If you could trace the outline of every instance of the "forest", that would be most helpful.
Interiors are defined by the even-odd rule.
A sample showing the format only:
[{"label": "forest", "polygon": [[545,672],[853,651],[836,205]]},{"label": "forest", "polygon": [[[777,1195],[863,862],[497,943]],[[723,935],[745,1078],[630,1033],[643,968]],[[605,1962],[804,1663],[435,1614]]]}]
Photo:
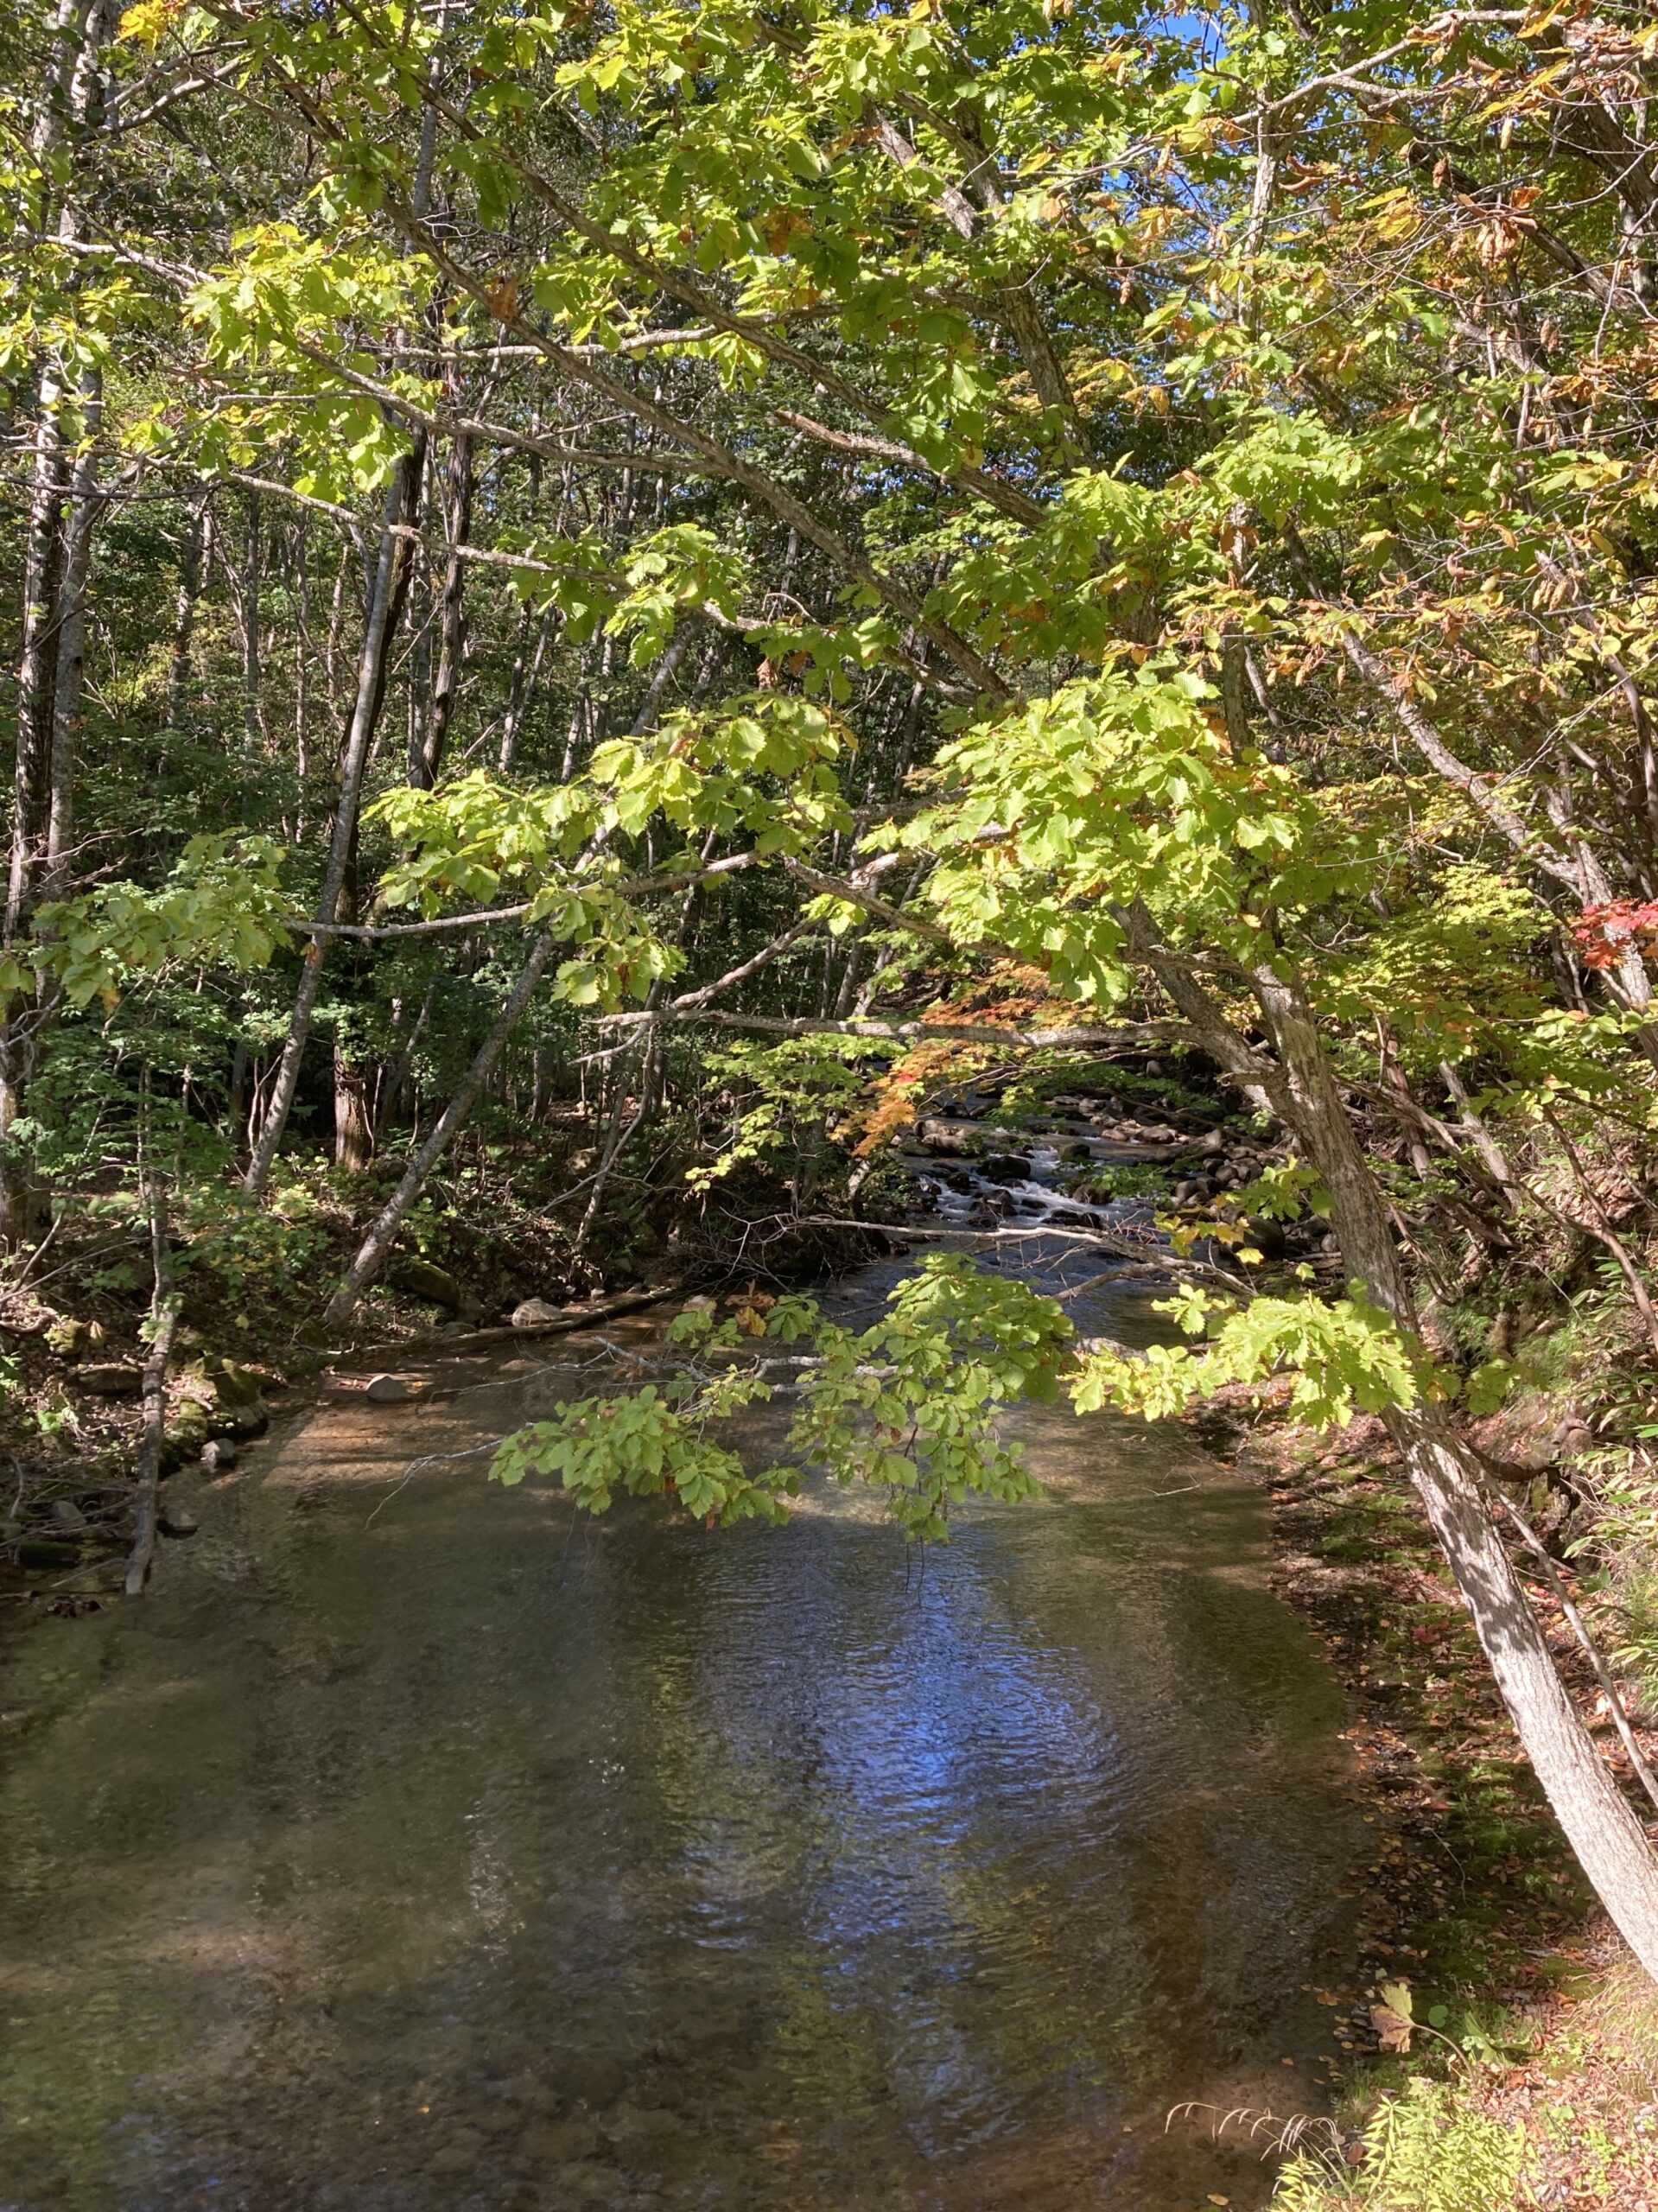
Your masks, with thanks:
[{"label": "forest", "polygon": [[[1115,0],[16,0],[2,13],[4,718],[16,734],[0,999],[0,1438],[13,1494],[0,1535],[3,1622],[136,1605],[185,1511],[175,1471],[257,1427],[282,1389],[665,1307],[664,1377],[613,1371],[494,1445],[492,1475],[721,1527],[787,1520],[810,1469],[868,1488],[905,1546],[942,1548],[960,1516],[1036,1494],[1008,1414],[1027,1400],[1193,1430],[1279,1487],[1386,1478],[1413,1567],[1366,1632],[1403,1650],[1400,1700],[1441,1664],[1420,1608],[1438,1592],[1519,1823],[1468,1849],[1503,1872],[1494,1940],[1573,1959],[1603,2110],[1580,2139],[1497,2097],[1539,2056],[1490,2024],[1506,1967],[1404,1971],[1362,2005],[1327,2135],[1283,2130],[1278,2201],[1300,2208],[1651,2203],[1658,2083],[1658,29],[1640,0],[1265,0],[1175,11]],[[1010,1197],[1045,1145],[1060,1164],[1041,1228],[1157,1294],[1146,1342],[1089,1333]],[[923,1256],[857,1328],[823,1294],[838,1273],[914,1244]],[[1349,1540],[1329,1516],[1280,1541],[1334,1573]],[[1428,1787],[1462,1807],[1477,1792],[1447,1738]],[[759,1462],[749,1427],[773,1400],[790,1415]],[[1461,1993],[1412,2019],[1411,1979]]]}]

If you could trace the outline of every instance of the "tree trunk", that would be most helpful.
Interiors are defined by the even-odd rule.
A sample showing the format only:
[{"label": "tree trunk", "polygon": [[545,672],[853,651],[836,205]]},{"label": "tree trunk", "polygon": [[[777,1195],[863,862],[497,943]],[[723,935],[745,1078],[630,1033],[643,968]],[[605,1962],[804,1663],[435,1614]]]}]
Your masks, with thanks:
[{"label": "tree trunk", "polygon": [[72,474],[59,606],[60,632],[54,675],[48,774],[47,842],[41,890],[48,898],[60,892],[73,828],[76,773],[83,717],[86,645],[92,539],[101,505],[93,442],[103,416],[102,372],[93,369],[83,381],[79,395],[81,448]]},{"label": "tree trunk", "polygon": [[305,789],[309,769],[308,723],[311,644],[309,634],[309,544],[306,518],[302,516],[296,532],[295,561],[295,644],[294,683],[294,721],[295,758],[295,779],[298,788],[295,842],[302,842],[305,832]]},{"label": "tree trunk", "polygon": [[466,565],[459,550],[468,543],[473,487],[473,448],[469,437],[457,433],[452,443],[445,507],[446,536],[449,549],[439,609],[438,662],[424,728],[411,745],[408,770],[408,781],[417,788],[432,789],[441,771],[461,671],[465,645],[464,594]]},{"label": "tree trunk", "polygon": [[[384,517],[361,648],[353,714],[342,750],[340,782],[328,861],[314,919],[327,925],[336,921],[355,842],[363,781],[384,694],[401,571],[406,573],[405,541],[396,533],[411,508],[411,486],[419,481],[419,451],[407,459],[386,493]],[[264,1188],[293,1104],[320,988],[327,938],[313,938],[303,956],[300,985],[265,1118],[245,1179],[246,1191],[257,1196]]]},{"label": "tree trunk", "polygon": [[1477,1465],[1466,1447],[1427,1409],[1394,1414],[1388,1421],[1433,1529],[1456,1577],[1515,1730],[1565,1834],[1601,1902],[1642,1966],[1658,1981],[1658,1866],[1644,1832],[1572,1706],[1483,1493]]},{"label": "tree trunk", "polygon": [[12,829],[5,926],[7,944],[14,942],[25,925],[45,855],[49,816],[51,729],[60,631],[58,620],[63,555],[61,518],[67,485],[61,411],[64,394],[54,367],[42,374],[24,547],[22,643],[18,667]]},{"label": "tree trunk", "polygon": [[[1434,1408],[1420,1403],[1389,1415],[1388,1423],[1453,1573],[1519,1738],[1548,1801],[1602,1904],[1643,1966],[1658,1980],[1658,1866],[1642,1828],[1567,1694],[1542,1631],[1486,1501],[1477,1460]],[[1379,1185],[1358,1145],[1332,1065],[1301,991],[1262,966],[1255,986],[1280,1065],[1267,1084],[1274,1104],[1318,1171],[1331,1195],[1332,1221],[1348,1271],[1410,1337],[1417,1336],[1416,1320]]]},{"label": "tree trunk", "polygon": [[171,1290],[168,1247],[168,1224],[166,1196],[159,1184],[151,1181],[149,1193],[154,1285],[151,1306],[151,1343],[143,1376],[143,1427],[137,1474],[134,1542],[124,1579],[124,1595],[133,1598],[142,1593],[153,1562],[158,1530],[158,1492],[167,1407],[166,1390],[172,1347],[179,1315],[179,1300]]},{"label": "tree trunk", "polygon": [[[65,573],[64,505],[72,475],[66,422],[69,380],[60,355],[49,353],[41,361],[24,531],[11,835],[3,936],[8,949],[23,935],[48,877],[53,845],[54,747]],[[103,53],[112,29],[107,0],[62,0],[54,15],[48,68],[30,134],[42,182],[34,215],[41,235],[53,229],[67,245],[77,238],[78,218],[73,200],[54,210],[51,156],[78,160],[80,140],[100,122],[103,107]],[[37,1060],[44,1012],[28,993],[11,993],[0,1006],[0,1242],[15,1244],[35,1232],[46,1204],[30,1159],[20,1150],[14,1132]],[[67,787],[62,793],[61,820],[67,835]]]},{"label": "tree trunk", "polygon": [[374,1141],[366,1108],[365,1084],[362,1071],[349,1061],[338,1037],[334,1044],[334,1064],[336,1164],[349,1173],[359,1174],[365,1172],[372,1160]]},{"label": "tree trunk", "polygon": [[394,1246],[403,1217],[418,1198],[432,1170],[467,1119],[524,1012],[559,940],[549,926],[534,941],[524,965],[461,1086],[419,1150],[359,1249],[349,1273],[326,1308],[325,1319],[331,1328],[342,1328],[350,1322],[365,1290],[377,1279]]},{"label": "tree trunk", "polygon": [[190,508],[179,561],[179,574],[167,690],[166,728],[177,734],[185,728],[193,668],[194,635],[202,572],[205,540],[208,525],[205,498]]},{"label": "tree trunk", "polygon": [[245,745],[251,761],[263,748],[261,621],[263,594],[264,537],[261,511],[257,493],[247,494],[244,576],[241,597],[243,662],[243,716]]},{"label": "tree trunk", "polygon": [[552,626],[553,608],[550,603],[543,612],[537,625],[533,652],[529,648],[530,610],[527,604],[524,610],[502,728],[499,758],[499,772],[505,776],[512,768],[524,722],[541,668]]}]

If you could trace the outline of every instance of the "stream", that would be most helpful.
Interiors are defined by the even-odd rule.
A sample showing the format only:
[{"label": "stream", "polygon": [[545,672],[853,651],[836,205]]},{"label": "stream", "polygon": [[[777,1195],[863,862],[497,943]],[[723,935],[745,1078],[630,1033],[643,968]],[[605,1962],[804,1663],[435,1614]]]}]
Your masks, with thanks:
[{"label": "stream", "polygon": [[[909,1554],[872,1498],[814,1484],[789,1527],[710,1534],[638,1503],[586,1521],[546,1486],[491,1487],[476,1446],[562,1397],[605,1387],[602,1347],[572,1337],[466,1369],[446,1392],[393,1407],[337,1396],[288,1418],[230,1474],[173,1477],[203,1526],[172,1545],[142,1602],[33,1626],[13,1643],[3,1690],[10,1750],[0,1789],[0,2206],[6,2212],[1149,2212],[1265,2202],[1271,2173],[1245,2131],[1166,2114],[1179,2102],[1316,2113],[1331,2016],[1314,1993],[1351,1972],[1349,1886],[1366,1834],[1347,1792],[1341,1694],[1306,1630],[1267,1588],[1265,1519],[1255,1492],[1176,1432],[1040,1407],[1015,1416],[1047,1494],[1038,1504],[962,1510],[950,1546]],[[1143,1291],[1106,1282],[1072,1307],[1083,1332],[1148,1340]],[[867,1307],[902,1271],[899,1259],[846,1279],[827,1300],[843,1314]],[[1101,1259],[1054,1238],[1049,1279],[1081,1282]],[[646,1317],[607,1332],[649,1346],[660,1325]]]}]

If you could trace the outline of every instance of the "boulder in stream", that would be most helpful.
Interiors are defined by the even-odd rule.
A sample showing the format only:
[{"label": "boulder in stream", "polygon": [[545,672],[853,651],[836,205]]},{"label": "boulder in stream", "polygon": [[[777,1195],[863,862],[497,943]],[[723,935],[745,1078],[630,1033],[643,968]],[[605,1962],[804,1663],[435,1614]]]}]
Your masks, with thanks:
[{"label": "boulder in stream", "polygon": [[971,1122],[953,1122],[929,1116],[918,1122],[917,1137],[923,1147],[930,1153],[950,1157],[969,1157],[978,1150],[982,1141],[982,1131]]},{"label": "boulder in stream", "polygon": [[530,1328],[559,1321],[564,1318],[563,1309],[539,1298],[530,1298],[515,1307],[511,1316],[511,1325],[516,1328]]},{"label": "boulder in stream", "polygon": [[1031,1179],[1032,1160],[1027,1155],[1011,1154],[991,1154],[980,1163],[980,1173],[986,1179],[1003,1185]]}]

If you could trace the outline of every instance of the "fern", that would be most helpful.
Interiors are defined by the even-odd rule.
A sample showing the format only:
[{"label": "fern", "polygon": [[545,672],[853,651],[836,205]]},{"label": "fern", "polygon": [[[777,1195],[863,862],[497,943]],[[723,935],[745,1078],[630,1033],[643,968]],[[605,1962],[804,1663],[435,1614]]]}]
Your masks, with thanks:
[{"label": "fern", "polygon": [[1303,2150],[1282,2170],[1274,2196],[1275,2212],[1499,2212],[1516,2204],[1526,2147],[1523,2129],[1457,2109],[1445,2086],[1416,2078],[1404,2096],[1384,2100],[1365,2131],[1363,2163],[1351,2171],[1332,2154]]}]

